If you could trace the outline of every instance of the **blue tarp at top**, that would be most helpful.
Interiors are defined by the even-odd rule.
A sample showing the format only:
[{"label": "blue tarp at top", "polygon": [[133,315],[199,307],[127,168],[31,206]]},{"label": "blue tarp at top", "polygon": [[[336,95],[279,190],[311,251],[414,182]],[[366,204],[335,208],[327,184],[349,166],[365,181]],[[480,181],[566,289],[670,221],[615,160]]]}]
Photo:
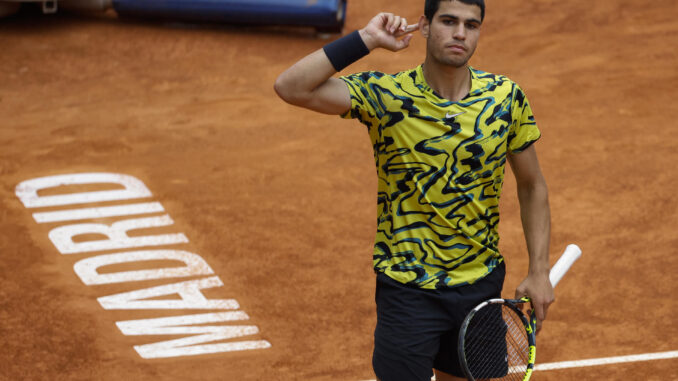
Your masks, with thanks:
[{"label": "blue tarp at top", "polygon": [[345,0],[113,0],[113,7],[118,14],[124,15],[185,20],[196,20],[243,24],[278,25],[292,25],[311,26],[319,28],[335,29],[343,26],[346,5]]}]

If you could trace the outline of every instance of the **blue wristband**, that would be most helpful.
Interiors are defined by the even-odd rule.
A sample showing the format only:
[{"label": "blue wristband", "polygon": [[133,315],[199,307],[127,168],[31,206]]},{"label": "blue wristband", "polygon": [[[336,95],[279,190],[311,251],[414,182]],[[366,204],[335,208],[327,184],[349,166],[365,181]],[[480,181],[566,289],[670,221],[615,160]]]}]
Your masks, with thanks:
[{"label": "blue wristband", "polygon": [[353,32],[326,45],[323,49],[335,70],[339,72],[351,64],[357,61],[370,53],[370,52],[357,30]]}]

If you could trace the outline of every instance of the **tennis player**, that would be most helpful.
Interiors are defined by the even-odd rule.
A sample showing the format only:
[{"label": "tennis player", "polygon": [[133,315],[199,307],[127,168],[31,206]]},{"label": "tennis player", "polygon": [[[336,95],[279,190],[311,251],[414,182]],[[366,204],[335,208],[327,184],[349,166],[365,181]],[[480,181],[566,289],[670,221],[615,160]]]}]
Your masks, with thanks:
[{"label": "tennis player", "polygon": [[[457,335],[464,317],[475,305],[488,298],[500,296],[505,275],[504,259],[498,250],[499,204],[506,162],[510,163],[516,179],[523,227],[529,256],[528,275],[515,291],[516,296],[530,296],[540,327],[554,298],[549,278],[550,215],[546,183],[540,169],[534,144],[541,136],[528,101],[521,87],[506,77],[475,69],[467,64],[477,47],[485,12],[484,0],[425,0],[425,11],[418,24],[409,26],[404,18],[390,13],[379,13],[363,28],[333,42],[299,61],[279,76],[274,89],[285,102],[319,112],[356,119],[366,126],[373,145],[378,177],[378,221],[373,256],[376,281],[377,322],[373,358],[374,371],[381,381],[404,381],[429,380],[434,371],[438,381],[463,379],[457,355]],[[426,40],[426,56],[422,65],[393,75],[372,71],[335,78],[336,73],[378,48],[397,51],[407,48],[418,29]]]}]

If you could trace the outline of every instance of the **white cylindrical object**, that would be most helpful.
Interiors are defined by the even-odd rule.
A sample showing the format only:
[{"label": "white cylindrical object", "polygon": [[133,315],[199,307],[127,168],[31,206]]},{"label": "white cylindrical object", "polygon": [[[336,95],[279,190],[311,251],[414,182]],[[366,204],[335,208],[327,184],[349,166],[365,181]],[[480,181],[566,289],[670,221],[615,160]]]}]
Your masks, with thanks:
[{"label": "white cylindrical object", "polygon": [[555,287],[570,268],[575,261],[579,259],[582,254],[581,249],[577,245],[571,244],[567,246],[565,251],[556,263],[552,268],[549,276],[552,286]]}]

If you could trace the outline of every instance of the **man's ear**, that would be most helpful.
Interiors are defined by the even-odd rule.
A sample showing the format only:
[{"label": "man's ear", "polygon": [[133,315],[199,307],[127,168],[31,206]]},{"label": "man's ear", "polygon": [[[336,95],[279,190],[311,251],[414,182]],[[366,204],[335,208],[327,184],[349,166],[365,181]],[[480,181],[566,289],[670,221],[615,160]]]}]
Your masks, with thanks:
[{"label": "man's ear", "polygon": [[429,38],[430,28],[430,24],[427,18],[423,15],[420,17],[419,24],[419,28],[421,32],[421,33],[425,38]]}]

